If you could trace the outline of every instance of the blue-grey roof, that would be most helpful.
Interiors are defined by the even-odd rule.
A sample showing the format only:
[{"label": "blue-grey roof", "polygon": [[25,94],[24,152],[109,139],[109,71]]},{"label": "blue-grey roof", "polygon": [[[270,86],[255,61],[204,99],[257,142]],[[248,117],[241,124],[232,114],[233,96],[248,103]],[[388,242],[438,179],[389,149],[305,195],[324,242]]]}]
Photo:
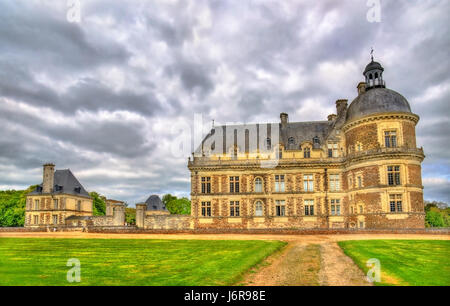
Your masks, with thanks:
[{"label": "blue-grey roof", "polygon": [[[89,194],[69,169],[62,170],[55,170],[54,175],[54,185],[52,194],[70,194],[78,196],[90,197]],[[29,193],[29,195],[38,195],[42,194],[42,182],[36,189]]]},{"label": "blue-grey roof", "polygon": [[163,203],[158,195],[151,195],[145,202],[145,203],[147,206],[146,210],[151,211],[168,211],[164,203]]},{"label": "blue-grey roof", "polygon": [[361,94],[351,103],[347,111],[346,117],[346,121],[349,121],[361,118],[370,115],[391,112],[406,112],[411,113],[411,109],[409,104],[405,97],[395,91],[385,88],[372,88]]}]

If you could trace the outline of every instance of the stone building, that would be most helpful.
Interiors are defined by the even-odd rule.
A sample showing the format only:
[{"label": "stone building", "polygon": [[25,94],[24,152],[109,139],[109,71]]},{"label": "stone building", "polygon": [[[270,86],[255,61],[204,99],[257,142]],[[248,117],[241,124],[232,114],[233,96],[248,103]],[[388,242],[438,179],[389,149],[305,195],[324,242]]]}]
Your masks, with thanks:
[{"label": "stone building", "polygon": [[401,94],[386,88],[383,76],[384,68],[372,59],[363,72],[366,81],[357,85],[357,97],[348,105],[347,100],[341,99],[336,101],[336,114],[330,114],[326,121],[303,122],[289,122],[288,114],[282,112],[279,123],[218,126],[212,129],[187,165],[191,173],[191,228],[200,229],[343,228],[424,228],[423,187],[421,177],[421,166],[424,156],[422,148],[417,148],[415,130],[419,117],[411,111],[409,103]]},{"label": "stone building", "polygon": [[64,225],[66,218],[73,216],[91,216],[93,211],[93,200],[81,184],[69,169],[59,170],[54,169],[55,165],[50,163],[43,166],[43,183],[37,186],[37,188],[28,194],[26,200],[25,227],[35,227],[53,225]]}]

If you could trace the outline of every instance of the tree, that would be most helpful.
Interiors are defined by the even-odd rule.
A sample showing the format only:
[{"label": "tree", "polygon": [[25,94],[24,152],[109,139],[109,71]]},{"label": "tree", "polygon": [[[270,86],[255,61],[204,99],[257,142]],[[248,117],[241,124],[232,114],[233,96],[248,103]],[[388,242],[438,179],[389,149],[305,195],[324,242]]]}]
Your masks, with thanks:
[{"label": "tree", "polygon": [[106,213],[106,197],[105,197],[101,195],[96,192],[90,192],[89,194],[93,199],[93,214],[94,216],[98,216],[105,215]]},{"label": "tree", "polygon": [[443,214],[441,212],[437,211],[427,211],[425,219],[427,227],[442,227],[446,226]]},{"label": "tree", "polygon": [[173,199],[167,204],[166,205],[167,210],[168,209],[171,214],[190,214],[191,212],[191,203],[188,198],[182,197],[184,198],[177,199],[177,198]]},{"label": "tree", "polygon": [[35,189],[37,185],[33,185],[25,190],[12,190],[0,191],[0,227],[17,227],[24,226],[25,217],[26,201],[26,195]]},{"label": "tree", "polygon": [[177,198],[177,197],[170,194],[166,194],[162,197],[162,201],[166,206],[167,208],[167,204],[172,200],[176,200]]},{"label": "tree", "polygon": [[131,224],[136,224],[136,209],[134,208],[126,207],[126,212],[125,210],[126,216],[126,223]]}]

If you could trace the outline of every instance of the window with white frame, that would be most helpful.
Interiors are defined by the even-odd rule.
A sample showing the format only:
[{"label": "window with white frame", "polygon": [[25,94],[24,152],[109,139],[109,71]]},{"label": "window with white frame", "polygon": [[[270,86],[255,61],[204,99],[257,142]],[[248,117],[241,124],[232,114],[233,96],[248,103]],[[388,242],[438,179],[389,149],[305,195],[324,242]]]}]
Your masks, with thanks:
[{"label": "window with white frame", "polygon": [[236,217],[240,216],[239,201],[230,201],[230,216],[235,217]]},{"label": "window with white frame", "polygon": [[37,198],[35,201],[34,210],[39,210],[39,201]]},{"label": "window with white frame", "polygon": [[338,174],[331,174],[329,178],[330,180],[330,191],[339,191],[340,189],[340,175]]},{"label": "window with white frame", "polygon": [[257,201],[255,204],[255,216],[263,216],[263,205],[261,201]]},{"label": "window with white frame", "polygon": [[276,200],[276,216],[284,216],[286,215],[285,202],[284,200]]},{"label": "window with white frame", "polygon": [[258,177],[258,178],[255,179],[255,192],[259,193],[263,192],[263,186],[262,179]]},{"label": "window with white frame", "polygon": [[33,218],[34,224],[38,224],[39,222],[39,217],[40,216],[37,215],[33,216]]},{"label": "window with white frame", "polygon": [[402,195],[400,194],[390,194],[390,212],[401,212],[403,211],[402,202]]},{"label": "window with white frame", "polygon": [[385,134],[385,147],[397,147],[397,142],[396,131],[385,131],[384,136]]},{"label": "window with white frame", "polygon": [[201,177],[201,193],[205,194],[207,193],[211,193],[211,177]]},{"label": "window with white frame", "polygon": [[204,217],[210,217],[211,215],[211,202],[207,201],[203,202],[201,202],[201,215]]},{"label": "window with white frame", "polygon": [[304,214],[307,216],[313,216],[314,214],[314,200],[304,200]]},{"label": "window with white frame", "polygon": [[285,176],[283,175],[275,175],[275,192],[284,192],[285,190]]},{"label": "window with white frame", "polygon": [[341,209],[340,200],[338,199],[331,199],[331,215],[340,215],[341,213]]},{"label": "window with white frame", "polygon": [[58,209],[58,199],[54,199],[53,202],[55,211],[56,210]]},{"label": "window with white frame", "polygon": [[332,143],[328,144],[328,157],[330,158],[334,157],[338,157],[338,144],[336,143]]},{"label": "window with white frame", "polygon": [[388,185],[392,186],[399,185],[401,184],[400,177],[400,166],[389,166],[387,167],[388,179]]},{"label": "window with white frame", "polygon": [[58,224],[58,216],[57,215],[53,215],[52,218],[53,218],[52,222],[53,220],[53,224]]},{"label": "window with white frame", "polygon": [[314,186],[313,175],[311,174],[305,174],[303,177],[304,187],[304,191],[306,191],[310,192],[314,191]]}]

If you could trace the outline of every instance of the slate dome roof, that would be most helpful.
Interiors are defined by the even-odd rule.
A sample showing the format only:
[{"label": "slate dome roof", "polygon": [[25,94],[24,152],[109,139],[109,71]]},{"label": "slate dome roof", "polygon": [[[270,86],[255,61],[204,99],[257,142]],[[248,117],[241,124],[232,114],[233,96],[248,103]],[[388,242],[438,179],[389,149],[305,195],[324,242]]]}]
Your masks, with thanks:
[{"label": "slate dome roof", "polygon": [[167,211],[167,208],[166,208],[164,203],[163,203],[158,195],[151,195],[145,202],[146,206],[147,204],[146,210],[150,211],[154,211],[158,210]]},{"label": "slate dome roof", "polygon": [[384,71],[384,69],[379,62],[373,61],[371,61],[366,67],[363,73],[364,74],[369,71],[371,70],[378,69]]},{"label": "slate dome roof", "polygon": [[409,104],[405,97],[395,91],[385,88],[372,88],[354,99],[347,110],[346,119],[347,122],[353,120],[361,118],[370,115],[391,112],[404,112],[411,113],[411,109]]}]

